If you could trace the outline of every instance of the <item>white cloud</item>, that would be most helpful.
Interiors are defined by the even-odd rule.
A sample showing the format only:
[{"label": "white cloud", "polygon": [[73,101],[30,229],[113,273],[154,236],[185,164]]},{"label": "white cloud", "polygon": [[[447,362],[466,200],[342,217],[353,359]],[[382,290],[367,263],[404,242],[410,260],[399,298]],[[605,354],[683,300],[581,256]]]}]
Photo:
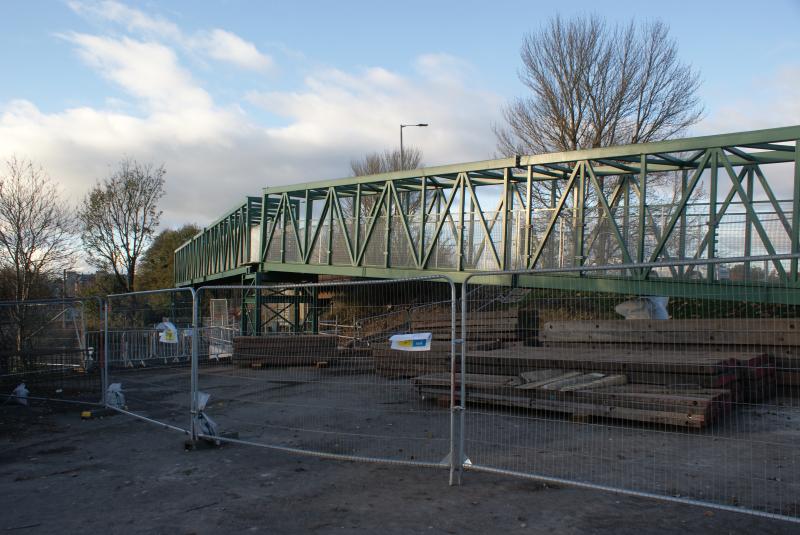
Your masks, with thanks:
[{"label": "white cloud", "polygon": [[159,43],[138,41],[125,37],[121,39],[99,36],[73,33],[63,36],[75,44],[79,56],[89,65],[97,70],[102,76],[115,83],[124,91],[142,100],[151,109],[172,109],[175,102],[180,102],[182,108],[206,108],[212,103],[209,94],[194,83],[189,72],[179,66],[176,56],[172,49]]},{"label": "white cloud", "polygon": [[149,15],[141,11],[115,1],[83,2],[72,0],[68,4],[73,11],[81,15],[113,23],[125,27],[127,31],[150,39],[157,38],[172,41],[193,54],[198,52],[218,61],[229,63],[241,68],[260,71],[273,67],[273,61],[271,57],[259,51],[255,45],[233,33],[220,29],[215,29],[187,34],[172,22],[163,18]]},{"label": "white cloud", "polygon": [[[82,60],[117,88],[106,97],[106,107],[77,106],[50,113],[25,98],[0,103],[0,160],[14,154],[41,162],[77,201],[96,179],[106,176],[123,156],[166,165],[169,189],[163,203],[166,225],[213,220],[248,195],[258,195],[263,186],[339,177],[349,174],[349,161],[370,152],[398,146],[398,124],[424,122],[431,126],[406,131],[405,143],[422,148],[426,166],[491,158],[496,148],[491,123],[500,120],[501,97],[476,86],[473,68],[461,59],[445,54],[424,54],[412,60],[413,74],[407,76],[380,66],[350,72],[330,67],[308,75],[297,89],[282,91],[250,91],[243,102],[220,106],[181,60],[180,51],[186,34],[168,21],[126,11],[117,3],[98,4],[108,20],[122,23],[135,35],[69,33],[62,35]],[[714,133],[800,123],[800,105],[795,97],[800,86],[800,68],[787,67],[775,73],[774,80],[754,80],[750,99],[730,99],[714,108],[697,133]],[[256,49],[231,44],[227,60],[265,66]],[[279,126],[258,121],[264,113],[248,113],[254,105],[281,119]]]},{"label": "white cloud", "polygon": [[455,57],[451,55],[442,53],[430,53],[421,55],[416,59],[415,64],[417,71],[427,78],[443,84],[462,84],[468,76],[476,74],[472,65],[460,58]]},{"label": "white cloud", "polygon": [[221,61],[225,61],[246,69],[257,70],[264,70],[270,68],[273,64],[273,60],[268,56],[260,52],[253,43],[246,41],[234,34],[220,29],[216,29],[194,39],[198,47],[204,49],[210,57]]},{"label": "white cloud", "polygon": [[183,39],[183,34],[177,25],[165,19],[148,15],[139,10],[131,8],[121,3],[113,1],[89,2],[73,1],[68,2],[68,6],[75,12],[82,15],[117,23],[127,28],[129,32],[140,32],[145,34],[174,39]]},{"label": "white cloud", "polygon": [[[429,122],[431,127],[407,132],[406,143],[422,148],[428,165],[487,158],[495,148],[490,126],[500,98],[420,69],[410,78],[379,66],[352,73],[330,68],[308,77],[296,91],[251,92],[243,105],[220,106],[181,62],[173,46],[151,39],[70,33],[62,36],[75,48],[78,57],[119,90],[108,95],[106,108],[79,106],[45,114],[34,102],[22,99],[0,104],[0,159],[15,154],[32,159],[44,165],[76,202],[96,180],[108,175],[123,156],[166,165],[168,190],[163,203],[165,224],[206,223],[267,185],[332,178],[349,174],[349,160],[374,151],[398,146],[398,126],[402,122]],[[282,117],[282,127],[260,123],[245,110],[253,104]]]},{"label": "white cloud", "polygon": [[345,148],[355,157],[367,152],[397,146],[399,124],[425,122],[431,126],[407,133],[406,143],[420,147],[425,155],[425,162],[430,165],[489,158],[494,150],[494,140],[490,128],[500,104],[498,96],[434,78],[423,77],[414,81],[382,68],[371,68],[356,75],[333,69],[306,78],[304,90],[297,92],[252,92],[247,96],[250,102],[288,120],[288,126],[274,131],[275,137],[322,151],[333,142]]}]

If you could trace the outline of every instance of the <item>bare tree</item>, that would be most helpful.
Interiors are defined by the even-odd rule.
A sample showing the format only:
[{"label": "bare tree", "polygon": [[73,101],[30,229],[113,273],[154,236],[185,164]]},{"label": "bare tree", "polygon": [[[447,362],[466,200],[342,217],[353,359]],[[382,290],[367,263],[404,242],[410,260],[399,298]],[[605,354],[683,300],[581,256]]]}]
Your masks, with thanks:
[{"label": "bare tree", "polygon": [[42,167],[34,164],[30,161],[12,157],[6,164],[5,174],[0,175],[0,270],[8,297],[18,302],[15,306],[5,306],[3,312],[10,320],[0,330],[0,342],[4,354],[0,356],[0,373],[7,373],[21,355],[22,348],[30,342],[28,333],[32,328],[28,307],[22,302],[33,298],[50,296],[50,282],[52,277],[71,266],[73,260],[75,223],[73,215],[60,196],[60,192]]},{"label": "bare tree", "polygon": [[362,158],[351,160],[350,166],[354,176],[362,176],[374,174],[380,174],[395,171],[415,169],[420,166],[422,159],[422,153],[419,149],[412,147],[404,148],[401,162],[400,150],[386,150],[382,153],[378,152],[369,153]]},{"label": "bare tree", "polygon": [[5,174],[0,177],[0,267],[6,273],[10,273],[10,297],[20,302],[32,298],[31,291],[37,287],[41,288],[48,277],[58,274],[72,265],[75,250],[74,243],[75,221],[72,213],[60,196],[60,191],[43,168],[29,161],[12,157],[6,164]]},{"label": "bare tree", "polygon": [[[669,35],[669,28],[661,22],[608,26],[601,16],[592,15],[565,19],[554,17],[543,29],[525,36],[520,52],[523,65],[519,78],[531,92],[529,96],[516,99],[503,110],[506,125],[495,127],[499,150],[506,155],[567,151],[613,145],[663,140],[680,134],[702,117],[702,109],[697,92],[700,82],[698,73],[690,66],[680,61],[676,43]],[[590,190],[587,194],[587,206],[594,205],[600,239],[596,240],[597,263],[606,263],[615,253],[608,222],[600,214],[595,193]],[[674,206],[679,190],[678,174],[662,173],[648,177],[650,197]],[[547,207],[549,199],[561,196],[562,182],[535,183],[532,195],[537,203]],[[606,194],[623,178],[599,178],[601,187]]]},{"label": "bare tree", "polygon": [[[421,167],[422,153],[418,148],[408,147],[403,150],[402,160],[399,150],[386,150],[382,153],[378,152],[370,153],[359,159],[351,160],[350,165],[354,176],[362,176],[387,173],[395,171],[415,169]],[[371,211],[377,199],[377,195],[367,195],[361,197],[361,220],[364,221]],[[352,216],[354,213],[352,196],[342,199],[342,204],[345,211]],[[419,195],[411,195],[408,199],[408,206],[410,213],[417,208]]]},{"label": "bare tree", "polygon": [[117,171],[103,181],[96,184],[84,199],[78,214],[82,229],[81,238],[90,263],[98,268],[112,273],[120,290],[128,292],[134,290],[137,262],[152,240],[162,212],[158,208],[158,202],[163,197],[166,172],[164,166],[155,167],[151,164],[140,164],[134,160],[125,159],[121,162]]},{"label": "bare tree", "polygon": [[531,96],[517,99],[504,109],[505,126],[495,128],[499,150],[506,155],[551,152],[662,140],[679,134],[702,117],[702,109],[697,93],[700,81],[698,73],[690,66],[679,61],[677,46],[663,22],[608,26],[600,16],[592,15],[565,20],[555,16],[543,30],[525,36],[521,49],[522,69],[520,79],[531,92]]}]

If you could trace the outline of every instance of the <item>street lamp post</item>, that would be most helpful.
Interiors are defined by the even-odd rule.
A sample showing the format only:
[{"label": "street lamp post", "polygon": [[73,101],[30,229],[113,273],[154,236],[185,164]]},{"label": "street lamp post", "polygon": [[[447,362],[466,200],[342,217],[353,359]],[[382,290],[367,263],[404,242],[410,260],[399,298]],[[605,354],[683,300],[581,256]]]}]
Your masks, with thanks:
[{"label": "street lamp post", "polygon": [[426,123],[420,123],[416,124],[400,124],[400,166],[402,171],[405,166],[404,154],[403,139],[403,128],[408,127],[426,127],[429,125]]}]

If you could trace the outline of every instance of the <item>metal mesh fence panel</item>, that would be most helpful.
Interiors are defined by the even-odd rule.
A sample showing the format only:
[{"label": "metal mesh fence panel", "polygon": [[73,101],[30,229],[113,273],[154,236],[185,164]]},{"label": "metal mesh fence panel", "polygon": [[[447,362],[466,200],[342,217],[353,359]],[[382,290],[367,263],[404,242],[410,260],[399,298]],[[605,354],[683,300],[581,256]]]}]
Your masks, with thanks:
[{"label": "metal mesh fence panel", "polygon": [[[107,331],[106,345],[108,358],[106,363],[109,389],[106,396],[107,405],[135,416],[187,433],[191,432],[191,378],[194,292],[188,289],[169,289],[108,296]],[[114,393],[121,389],[122,397]]]},{"label": "metal mesh fence panel", "polygon": [[100,299],[66,299],[60,300],[9,302],[0,302],[0,392],[6,401],[21,401],[19,393],[24,393],[28,399],[55,400],[89,403],[100,403],[102,394],[101,365],[102,349],[98,344],[101,340],[90,334],[102,328],[102,308]]},{"label": "metal mesh fence panel", "polygon": [[[453,315],[454,285],[445,279],[434,277],[392,281],[342,281],[313,284],[271,286],[203,287],[198,290],[201,331],[198,374],[201,437],[233,441],[329,457],[443,467],[451,467],[452,401],[449,390],[441,395],[422,397],[413,378],[434,373],[439,381],[450,384],[453,354]],[[392,336],[430,333],[432,339],[426,342],[426,336],[402,336],[392,342]]]},{"label": "metal mesh fence panel", "polygon": [[[751,264],[770,267],[770,276],[731,277],[711,283],[689,277],[660,280],[645,267],[502,273],[475,275],[464,285],[459,324],[465,341],[457,382],[458,399],[465,408],[460,448],[465,469],[505,473],[558,482],[800,520],[800,285],[779,275],[778,266],[789,259],[776,257]],[[745,270],[745,263],[717,263],[710,267],[704,262],[704,270],[734,272]],[[435,381],[422,382],[420,389],[431,396],[443,390]],[[676,273],[689,273],[688,264],[674,266]]]}]

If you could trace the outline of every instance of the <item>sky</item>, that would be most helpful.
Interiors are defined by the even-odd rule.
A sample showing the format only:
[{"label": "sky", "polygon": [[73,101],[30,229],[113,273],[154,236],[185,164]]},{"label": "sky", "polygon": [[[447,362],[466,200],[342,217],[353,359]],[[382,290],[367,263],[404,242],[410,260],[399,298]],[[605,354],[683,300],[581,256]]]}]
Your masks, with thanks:
[{"label": "sky", "polygon": [[701,72],[705,117],[689,134],[700,135],[800,124],[800,0],[699,2],[482,1],[258,1],[228,0],[135,2],[75,0],[3,1],[0,15],[0,162],[14,156],[40,163],[60,186],[68,202],[76,205],[92,185],[112,173],[123,157],[164,165],[168,174],[162,226],[174,227],[186,223],[207,224],[266,186],[349,176],[349,161],[370,152],[399,147],[399,123],[430,123],[429,127],[404,130],[405,142],[421,149],[427,166],[493,158],[497,149],[491,125],[502,123],[503,104],[526,93],[518,78],[520,43],[527,32],[535,31],[551,17],[598,13],[611,22],[662,20],[670,26],[682,59]]}]

